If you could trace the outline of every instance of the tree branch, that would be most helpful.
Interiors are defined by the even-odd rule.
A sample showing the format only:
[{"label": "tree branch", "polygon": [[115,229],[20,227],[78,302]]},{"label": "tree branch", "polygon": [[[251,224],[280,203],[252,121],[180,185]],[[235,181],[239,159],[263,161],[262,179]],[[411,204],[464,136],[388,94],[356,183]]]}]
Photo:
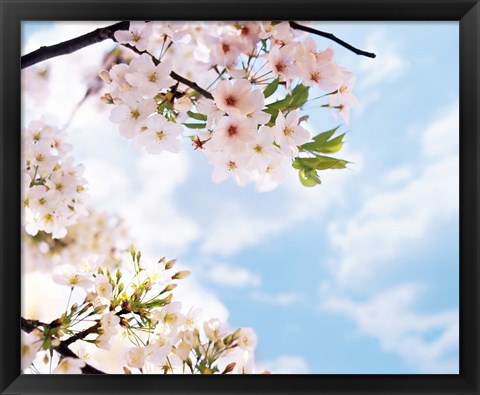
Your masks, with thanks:
[{"label": "tree branch", "polygon": [[21,57],[21,69],[28,67],[45,60],[62,55],[69,54],[88,46],[114,37],[114,33],[119,30],[128,30],[130,25],[130,21],[123,21],[103,28],[99,28],[82,36],[50,46],[43,46],[32,52]]},{"label": "tree branch", "polygon": [[[78,334],[64,341],[60,341],[59,345],[53,348],[57,352],[64,357],[79,358],[68,346],[71,343],[81,338],[79,335],[83,334],[82,338],[93,332],[93,328],[100,324],[97,324]],[[41,322],[37,320],[29,320],[21,317],[21,329],[27,333],[29,333],[38,328],[38,326],[49,327],[50,325]],[[83,374],[107,374],[86,363],[85,362],[85,366],[81,369]],[[72,338],[76,338],[73,341]]]},{"label": "tree branch", "polygon": [[[114,33],[119,30],[129,30],[130,21],[123,21],[103,28],[99,28],[91,32],[73,39],[50,46],[44,46],[32,52],[21,57],[21,68],[23,69],[45,60],[62,55],[72,53],[78,50],[91,45],[111,38],[114,42],[119,43],[115,40]],[[214,100],[211,93],[197,85],[196,83],[172,71],[169,76],[196,91],[206,98]],[[157,66],[160,62],[154,56],[145,51],[140,51],[135,47],[128,44],[120,44],[139,54],[148,53]]]},{"label": "tree branch", "polygon": [[367,57],[374,58],[377,56],[373,53],[367,52],[354,47],[346,42],[338,38],[334,35],[330,33],[325,32],[309,27],[299,24],[293,21],[289,21],[290,26],[294,29],[303,31],[323,37],[331,40],[348,49],[358,55],[362,55]]}]

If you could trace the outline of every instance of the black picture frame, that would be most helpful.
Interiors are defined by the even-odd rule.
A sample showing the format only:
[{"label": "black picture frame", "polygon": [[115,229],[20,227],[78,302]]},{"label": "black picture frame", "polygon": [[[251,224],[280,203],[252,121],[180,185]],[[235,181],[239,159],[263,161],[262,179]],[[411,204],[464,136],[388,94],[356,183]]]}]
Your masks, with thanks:
[{"label": "black picture frame", "polygon": [[[87,393],[108,394],[168,394],[292,394],[296,393],[341,394],[480,394],[480,291],[479,235],[480,103],[480,5],[478,1],[456,0],[356,0],[302,0],[292,1],[270,0],[227,1],[213,0],[138,0],[97,1],[87,0],[0,0],[1,28],[0,59],[1,78],[0,115],[1,202],[0,277],[1,286],[0,345],[0,394],[83,394]],[[21,208],[20,179],[20,22],[30,20],[94,20],[117,21],[127,20],[307,20],[390,21],[451,20],[460,22],[460,373],[456,375],[222,375],[215,376],[151,375],[107,375],[103,376],[81,375],[20,375],[20,260],[21,256],[20,229]]]}]

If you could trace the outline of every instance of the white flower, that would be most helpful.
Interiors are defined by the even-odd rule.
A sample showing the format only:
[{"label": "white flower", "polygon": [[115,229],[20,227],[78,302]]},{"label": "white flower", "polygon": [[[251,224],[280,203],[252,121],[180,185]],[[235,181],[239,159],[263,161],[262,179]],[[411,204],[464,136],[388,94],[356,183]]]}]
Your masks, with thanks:
[{"label": "white flower", "polygon": [[227,324],[223,322],[216,318],[213,318],[203,323],[205,324],[203,324],[204,331],[208,339],[212,341],[215,341],[227,334],[228,328]]},{"label": "white flower", "polygon": [[284,154],[290,157],[298,155],[298,146],[307,142],[310,138],[310,132],[298,124],[300,116],[298,111],[292,111],[285,117],[281,111],[278,115],[275,124],[272,128],[272,131],[275,138],[275,142],[279,144],[280,148]]},{"label": "white flower", "polygon": [[183,339],[176,347],[176,352],[182,361],[186,361],[188,359],[191,349],[190,345],[185,341]]},{"label": "white flower", "polygon": [[120,318],[116,315],[114,311],[111,311],[103,315],[100,321],[101,327],[106,335],[111,336],[117,334],[119,328]]},{"label": "white flower", "polygon": [[139,122],[145,119],[156,111],[157,105],[154,99],[142,99],[138,100],[138,98],[134,92],[130,91],[122,95],[122,103],[113,108],[110,114],[110,121],[119,124],[119,130],[121,135],[129,139],[133,138],[136,134],[136,127]]},{"label": "white flower", "polygon": [[176,82],[170,75],[172,68],[171,62],[165,61],[157,65],[155,65],[151,57],[147,54],[142,54],[130,62],[128,72],[125,73],[125,79],[131,86],[136,88],[140,91],[142,95],[152,97],[156,95],[164,88],[168,88],[174,85]]},{"label": "white flower", "polygon": [[186,317],[185,322],[185,326],[188,330],[192,330],[197,325],[202,314],[202,310],[198,308],[191,308],[187,314]]},{"label": "white flower", "polygon": [[130,22],[129,30],[120,30],[115,32],[114,35],[115,39],[120,43],[125,44],[129,44],[136,47],[138,50],[143,51],[147,49],[148,43],[153,31],[152,23],[136,22]]},{"label": "white flower", "polygon": [[95,339],[95,343],[98,348],[106,350],[110,350],[111,348],[111,344],[112,336],[106,333],[100,335]]},{"label": "white flower", "polygon": [[238,340],[238,343],[239,347],[250,351],[254,350],[256,346],[257,338],[257,337],[255,333],[252,328],[241,328]]},{"label": "white flower", "polygon": [[282,155],[283,156],[270,156],[266,167],[262,171],[258,171],[256,175],[256,192],[265,192],[270,191],[274,189],[284,180],[287,173],[286,157]]},{"label": "white flower", "polygon": [[96,292],[99,296],[110,300],[111,299],[113,295],[112,294],[113,291],[112,286],[106,276],[102,274],[97,274],[95,281],[95,286]]},{"label": "white flower", "polygon": [[25,369],[29,368],[36,356],[42,345],[42,341],[36,332],[32,332],[28,334],[22,331],[21,334],[21,368]]},{"label": "white flower", "polygon": [[85,367],[85,363],[82,359],[68,357],[64,357],[60,362],[53,372],[55,374],[81,374],[82,372],[81,368]]},{"label": "white flower", "polygon": [[249,180],[249,174],[246,165],[246,159],[245,155],[238,155],[228,152],[217,151],[208,153],[208,161],[214,166],[212,174],[212,181],[216,183],[222,182],[231,176],[239,186],[245,186]]},{"label": "white flower", "polygon": [[215,102],[218,108],[230,114],[240,113],[246,115],[251,113],[256,110],[255,105],[251,97],[251,84],[245,79],[241,79],[233,82],[225,80],[218,83],[218,84],[213,95]]},{"label": "white flower", "polygon": [[154,319],[158,321],[156,322],[162,323],[168,327],[173,330],[184,324],[185,320],[185,316],[181,312],[181,302],[173,302],[164,307],[158,312],[154,315]]},{"label": "white flower", "polygon": [[77,286],[87,290],[93,285],[93,281],[90,280],[90,276],[78,272],[75,268],[70,265],[64,267],[60,273],[53,273],[53,281],[58,284],[73,287]]},{"label": "white flower", "polygon": [[138,137],[136,137],[136,145],[145,147],[146,151],[150,154],[158,154],[164,151],[176,153],[181,150],[181,142],[180,138],[183,132],[183,127],[180,125],[169,121],[163,116],[159,114],[154,114],[154,115],[145,120],[141,125]]},{"label": "white flower", "polygon": [[134,347],[129,350],[126,356],[127,365],[134,368],[142,368],[145,362],[145,354],[143,349],[138,347]]},{"label": "white flower", "polygon": [[272,157],[278,157],[283,155],[279,148],[274,145],[274,136],[270,127],[262,126],[252,141],[248,142],[246,151],[247,163],[247,167],[252,170],[258,170],[262,172],[266,169]]}]

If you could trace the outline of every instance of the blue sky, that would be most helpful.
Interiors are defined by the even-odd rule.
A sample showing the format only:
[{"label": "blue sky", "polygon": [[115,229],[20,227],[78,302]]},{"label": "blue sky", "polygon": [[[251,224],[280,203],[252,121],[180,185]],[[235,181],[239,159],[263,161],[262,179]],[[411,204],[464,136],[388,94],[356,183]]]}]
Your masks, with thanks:
[{"label": "blue sky", "polygon": [[[76,159],[86,164],[93,200],[105,210],[120,211],[130,221],[137,246],[153,256],[174,256],[194,273],[182,292],[219,313],[228,315],[230,325],[253,327],[258,335],[257,358],[259,366],[275,371],[318,373],[458,373],[458,134],[458,22],[318,23],[319,29],[331,32],[353,45],[377,53],[377,59],[362,58],[334,44],[337,62],[358,75],[354,91],[361,104],[352,109],[350,124],[340,128],[347,132],[346,143],[339,156],[353,162],[348,170],[320,173],[323,183],[314,189],[302,188],[293,171],[290,178],[273,192],[257,193],[251,185],[241,189],[231,180],[221,184],[211,183],[211,168],[204,157],[186,146],[183,154],[152,156],[133,150],[108,121],[108,113],[95,116],[95,129],[90,114],[96,103],[85,103],[68,128]],[[28,109],[27,116],[40,116],[63,125],[76,96],[81,97],[82,87],[69,86],[70,105],[52,96],[66,87],[53,87],[48,108]],[[53,44],[66,25],[60,25],[53,35],[50,23],[25,28],[29,51],[51,39]],[[307,105],[312,132],[317,133],[338,125],[340,121],[313,101]],[[58,60],[58,70],[82,77],[68,60]],[[80,51],[75,59],[83,61],[75,67],[85,66],[88,56]],[[317,42],[320,49],[333,43],[319,38]],[[104,43],[91,51],[100,51],[110,44]]]}]

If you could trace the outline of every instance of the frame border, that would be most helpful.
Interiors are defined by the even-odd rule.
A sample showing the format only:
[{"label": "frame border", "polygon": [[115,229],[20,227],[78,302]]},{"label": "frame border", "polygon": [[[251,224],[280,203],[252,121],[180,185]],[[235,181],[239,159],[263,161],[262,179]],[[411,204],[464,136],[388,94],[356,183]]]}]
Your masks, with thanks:
[{"label": "frame border", "polygon": [[[480,394],[480,313],[479,211],[480,199],[480,114],[480,7],[479,0],[324,0],[299,0],[294,2],[283,0],[166,0],[119,0],[115,2],[106,0],[0,0],[0,172],[1,209],[0,242],[0,294],[2,307],[0,314],[0,394],[38,394],[133,393],[152,394],[156,393],[267,394],[313,393],[318,394],[346,393],[363,394]],[[20,150],[20,56],[21,20],[138,20],[152,19],[163,20],[265,20],[269,19],[367,21],[432,20],[443,21],[450,20],[459,21],[460,27],[460,306],[460,375],[454,375],[247,375],[217,376],[213,379],[207,376],[157,375],[58,376],[50,375],[20,375],[20,341],[19,336],[21,235]]]}]

